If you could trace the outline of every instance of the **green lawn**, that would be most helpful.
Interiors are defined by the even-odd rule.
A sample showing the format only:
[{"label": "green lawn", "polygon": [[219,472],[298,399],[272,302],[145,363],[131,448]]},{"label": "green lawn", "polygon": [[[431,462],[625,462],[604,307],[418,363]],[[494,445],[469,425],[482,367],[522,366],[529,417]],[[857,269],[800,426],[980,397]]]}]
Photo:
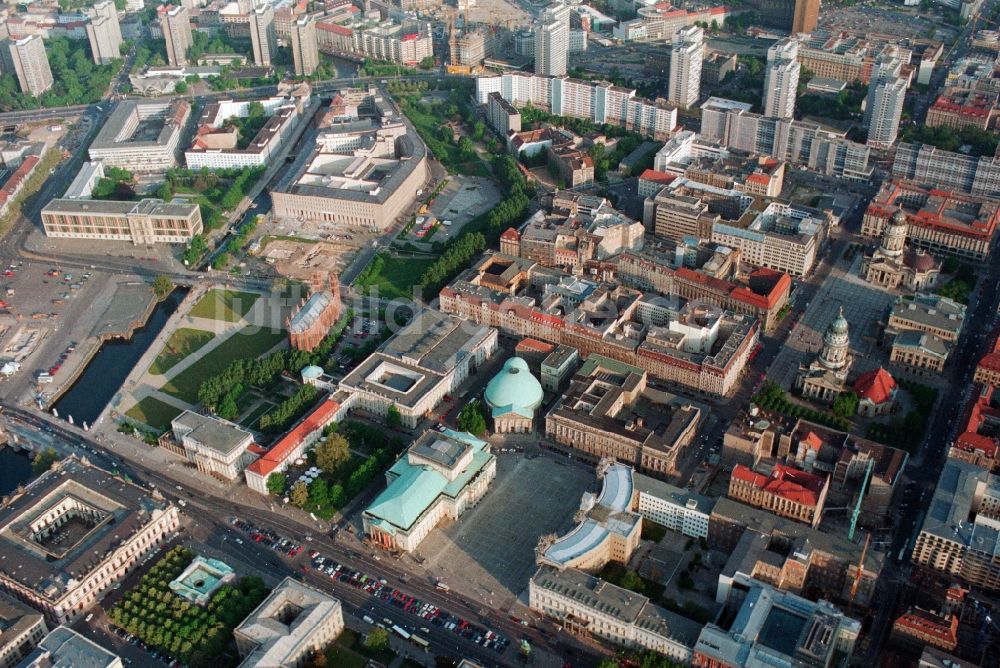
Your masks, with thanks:
[{"label": "green lawn", "polygon": [[214,338],[214,333],[191,328],[179,328],[168,339],[163,349],[150,367],[150,373],[161,375],[165,373],[189,355],[200,349]]},{"label": "green lawn", "polygon": [[269,350],[286,337],[284,330],[275,330],[253,326],[247,326],[236,333],[201,359],[198,363],[189,367],[169,381],[161,389],[167,393],[189,403],[196,403],[200,386],[203,381],[220,373],[232,362],[238,359],[249,359],[256,358]]},{"label": "green lawn", "polygon": [[216,289],[209,292],[191,309],[189,316],[231,322],[235,322],[241,319],[253,306],[256,301],[260,298],[259,294]]},{"label": "green lawn", "polygon": [[386,299],[413,298],[413,286],[418,285],[423,272],[434,262],[434,258],[391,258],[387,257],[382,269],[374,276],[359,286],[366,291],[370,290],[373,286],[377,286],[379,296]]},{"label": "green lawn", "polygon": [[126,412],[126,416],[145,424],[154,429],[162,431],[168,429],[172,420],[183,411],[154,397],[145,397]]}]

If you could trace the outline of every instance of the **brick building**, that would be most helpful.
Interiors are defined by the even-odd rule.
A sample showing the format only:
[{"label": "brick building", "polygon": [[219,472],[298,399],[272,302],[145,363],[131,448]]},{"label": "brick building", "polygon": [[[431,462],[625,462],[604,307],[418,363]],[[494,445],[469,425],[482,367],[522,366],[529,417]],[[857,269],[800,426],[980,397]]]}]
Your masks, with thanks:
[{"label": "brick building", "polygon": [[342,309],[338,276],[331,273],[328,279],[328,287],[324,288],[322,273],[312,275],[311,284],[311,294],[309,298],[302,301],[296,311],[286,321],[291,347],[297,350],[311,351],[317,347],[340,317]]}]

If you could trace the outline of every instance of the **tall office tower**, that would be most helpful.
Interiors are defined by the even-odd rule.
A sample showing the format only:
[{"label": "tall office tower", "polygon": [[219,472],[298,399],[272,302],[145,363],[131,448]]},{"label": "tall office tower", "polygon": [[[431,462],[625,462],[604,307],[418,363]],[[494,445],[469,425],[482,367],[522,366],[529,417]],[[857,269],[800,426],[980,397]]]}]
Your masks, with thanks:
[{"label": "tall office tower", "polygon": [[907,81],[900,75],[902,63],[893,50],[879,56],[873,68],[866,100],[865,117],[865,124],[868,129],[868,146],[881,149],[889,148],[896,140],[905,99]]},{"label": "tall office tower", "polygon": [[34,97],[38,97],[53,86],[53,78],[45,50],[43,39],[36,34],[19,40],[3,40],[0,55],[3,59],[4,71],[12,73],[16,76],[21,91]]},{"label": "tall office tower", "polygon": [[250,16],[250,29],[254,63],[259,66],[267,67],[271,65],[273,55],[277,47],[276,42],[276,35],[274,25],[274,14],[272,6],[268,5],[254,9]]},{"label": "tall office tower", "polygon": [[820,5],[820,0],[795,0],[793,17],[791,29],[791,34],[802,33],[811,33],[817,27]]},{"label": "tall office tower", "polygon": [[793,118],[794,109],[800,70],[800,65],[797,60],[798,42],[793,39],[784,39],[774,44],[768,49],[764,85],[763,114],[766,117]]},{"label": "tall office tower", "polygon": [[668,101],[680,107],[689,108],[697,103],[700,93],[700,81],[704,49],[702,28],[690,24],[678,30],[673,37],[670,66],[670,76],[668,90]]},{"label": "tall office tower", "polygon": [[300,76],[307,76],[314,73],[319,63],[319,55],[316,34],[315,21],[307,17],[297,19],[292,27],[291,38],[291,44],[295,75]]},{"label": "tall office tower", "polygon": [[172,5],[165,5],[158,8],[159,23],[164,37],[169,65],[182,66],[187,65],[187,52],[192,43],[191,27],[188,10],[184,7],[180,7]]},{"label": "tall office tower", "polygon": [[567,25],[560,21],[550,21],[542,24],[535,33],[535,73],[540,75],[557,76],[564,76],[567,71],[567,59],[569,40],[569,30]]},{"label": "tall office tower", "polygon": [[121,56],[120,50],[121,40],[115,35],[115,28],[118,24],[105,16],[94,16],[85,25],[94,63],[101,65]]}]

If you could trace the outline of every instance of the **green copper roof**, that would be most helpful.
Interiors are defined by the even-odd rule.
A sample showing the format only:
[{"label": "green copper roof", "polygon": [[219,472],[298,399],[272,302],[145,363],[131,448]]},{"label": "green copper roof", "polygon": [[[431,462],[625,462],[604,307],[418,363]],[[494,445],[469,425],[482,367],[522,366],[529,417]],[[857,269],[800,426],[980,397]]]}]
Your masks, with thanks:
[{"label": "green copper roof", "polygon": [[503,368],[488,384],[485,393],[485,397],[494,417],[514,412],[529,418],[533,416],[535,409],[542,403],[543,391],[539,382],[531,373],[525,360],[519,357],[514,357],[506,361]]},{"label": "green copper roof", "polygon": [[466,432],[443,430],[446,436],[468,443],[474,450],[471,464],[450,483],[444,475],[429,467],[411,465],[405,454],[396,461],[388,471],[395,477],[388,486],[364,512],[385,528],[386,524],[401,530],[408,530],[441,494],[456,498],[468,482],[492,459],[493,455],[485,450],[487,443]]}]

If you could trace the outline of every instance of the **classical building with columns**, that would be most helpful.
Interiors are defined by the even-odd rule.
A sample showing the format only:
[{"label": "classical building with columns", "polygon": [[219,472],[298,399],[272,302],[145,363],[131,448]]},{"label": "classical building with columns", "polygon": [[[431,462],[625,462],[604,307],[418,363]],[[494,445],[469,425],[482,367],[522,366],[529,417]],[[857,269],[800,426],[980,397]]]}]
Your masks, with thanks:
[{"label": "classical building with columns", "polygon": [[866,254],[863,260],[861,274],[871,283],[889,288],[903,288],[914,291],[928,289],[935,285],[940,274],[941,262],[923,249],[906,249],[908,226],[906,215],[901,209],[893,214],[886,225],[880,245],[877,249]]},{"label": "classical building with columns", "polygon": [[60,462],[21,491],[12,494],[0,511],[0,562],[6,565],[0,572],[0,587],[44,614],[47,621],[56,625],[70,623],[97,603],[144,557],[160,547],[179,526],[178,509],[159,493],[125,481],[76,457],[71,457]]},{"label": "classical building with columns", "polygon": [[387,487],[363,512],[364,533],[375,545],[394,552],[408,552],[414,550],[427,535],[444,518],[456,519],[483,498],[496,474],[496,458],[491,452],[489,444],[467,433],[446,429],[442,431],[429,430],[423,433],[386,472]]},{"label": "classical building with columns", "polygon": [[849,350],[849,326],[841,307],[838,315],[829,326],[823,337],[823,346],[819,354],[808,366],[801,364],[794,384],[804,397],[830,403],[842,392],[846,390],[847,378],[853,360]]}]

